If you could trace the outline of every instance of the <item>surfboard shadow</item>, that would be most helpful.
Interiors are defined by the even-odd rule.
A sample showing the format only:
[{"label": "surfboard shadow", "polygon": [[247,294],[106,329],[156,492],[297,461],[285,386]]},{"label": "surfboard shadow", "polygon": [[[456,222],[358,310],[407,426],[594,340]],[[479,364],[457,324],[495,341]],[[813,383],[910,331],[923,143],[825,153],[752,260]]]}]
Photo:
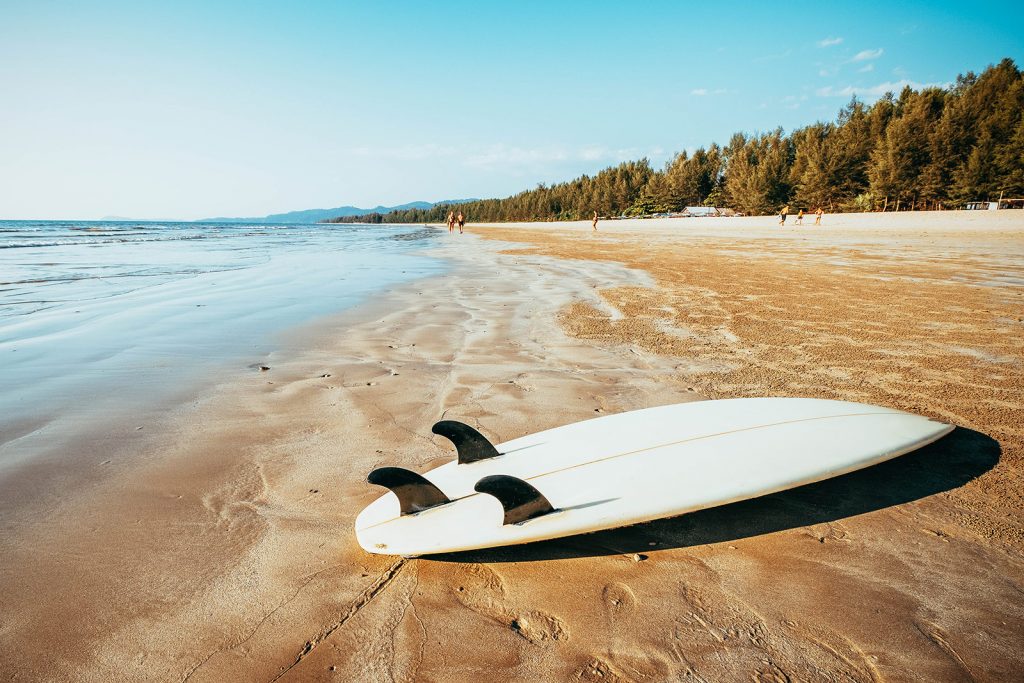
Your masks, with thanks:
[{"label": "surfboard shadow", "polygon": [[782,492],[683,515],[622,528],[515,546],[428,556],[424,559],[461,563],[524,562],[652,552],[658,550],[727,542],[785,530],[834,521],[910,502],[960,487],[993,468],[1000,458],[1001,449],[997,441],[982,433],[958,426],[947,437],[918,451],[860,471]]}]

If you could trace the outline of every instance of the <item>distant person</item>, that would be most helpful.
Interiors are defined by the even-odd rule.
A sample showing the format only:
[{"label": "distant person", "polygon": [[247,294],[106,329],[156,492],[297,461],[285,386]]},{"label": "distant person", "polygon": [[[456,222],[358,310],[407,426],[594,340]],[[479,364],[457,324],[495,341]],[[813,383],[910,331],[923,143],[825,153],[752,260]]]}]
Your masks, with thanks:
[{"label": "distant person", "polygon": [[449,232],[452,233],[454,229],[455,221],[455,217],[454,212],[450,211],[447,218],[447,223],[449,228]]},{"label": "distant person", "polygon": [[592,228],[595,232],[597,230],[598,218],[598,213],[596,210],[593,212],[592,223]]},{"label": "distant person", "polygon": [[784,227],[789,211],[789,206],[787,205],[781,209],[779,216],[779,224]]},{"label": "distant person", "polygon": [[804,216],[804,212],[802,208],[798,211],[798,214],[796,220],[796,224],[798,225],[802,225],[802,223]]},{"label": "distant person", "polygon": [[457,217],[457,221],[459,228],[460,234],[463,234],[463,230],[465,222],[464,216],[461,209]]},{"label": "distant person", "polygon": [[823,209],[819,206],[816,211],[815,225],[820,227],[823,214]]}]

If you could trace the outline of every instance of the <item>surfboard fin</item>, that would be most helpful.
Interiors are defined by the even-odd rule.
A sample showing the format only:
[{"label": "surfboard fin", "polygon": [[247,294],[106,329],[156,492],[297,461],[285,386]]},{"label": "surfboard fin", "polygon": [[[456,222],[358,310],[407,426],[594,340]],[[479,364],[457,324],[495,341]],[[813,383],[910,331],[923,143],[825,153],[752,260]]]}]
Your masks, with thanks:
[{"label": "surfboard fin", "polygon": [[449,498],[438,488],[424,477],[407,469],[395,467],[382,467],[374,470],[366,477],[369,483],[385,487],[391,490],[398,498],[402,515],[413,514],[433,507],[451,502]]},{"label": "surfboard fin", "polygon": [[451,440],[457,449],[459,464],[466,464],[501,455],[489,441],[475,429],[461,422],[450,420],[444,420],[436,423],[432,428],[432,432]]},{"label": "surfboard fin", "polygon": [[552,505],[538,490],[528,483],[518,478],[506,475],[493,475],[484,477],[478,481],[474,488],[478,492],[490,495],[498,499],[504,510],[504,516],[503,525],[516,524],[555,511]]}]

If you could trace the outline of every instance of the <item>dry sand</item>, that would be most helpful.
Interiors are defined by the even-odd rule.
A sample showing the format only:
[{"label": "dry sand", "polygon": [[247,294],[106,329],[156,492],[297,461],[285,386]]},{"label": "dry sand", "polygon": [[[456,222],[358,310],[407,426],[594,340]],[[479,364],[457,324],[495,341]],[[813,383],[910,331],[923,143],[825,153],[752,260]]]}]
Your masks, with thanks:
[{"label": "dry sand", "polygon": [[[33,504],[31,478],[16,479],[20,505],[4,514],[0,553],[0,670],[8,680],[299,680],[390,681],[509,680],[657,681],[668,680],[1010,680],[1024,671],[1023,407],[1024,213],[826,217],[825,226],[779,229],[770,218],[603,222],[595,235],[588,224],[472,226],[437,250],[454,263],[452,273],[412,285],[329,322],[294,332],[309,343],[306,354],[268,359],[269,371],[253,373],[177,409],[140,432],[125,426],[84,444],[76,462],[100,472],[61,501],[42,492]],[[368,471],[384,463],[424,470],[453,456],[448,444],[428,430],[441,417],[467,420],[497,441],[605,413],[702,398],[795,395],[856,400],[901,408],[954,422],[961,428],[939,443],[881,466],[797,490],[646,525],[525,547],[409,561],[364,554],[352,536],[353,517],[380,492],[362,481]]]}]

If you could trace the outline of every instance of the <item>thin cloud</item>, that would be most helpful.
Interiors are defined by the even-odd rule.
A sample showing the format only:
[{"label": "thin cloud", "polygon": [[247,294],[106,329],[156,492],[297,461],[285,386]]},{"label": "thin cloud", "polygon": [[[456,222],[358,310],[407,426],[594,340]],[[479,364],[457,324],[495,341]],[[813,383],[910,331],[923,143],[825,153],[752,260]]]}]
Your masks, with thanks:
[{"label": "thin cloud", "polygon": [[851,60],[853,62],[857,62],[876,59],[882,56],[884,52],[884,48],[864,50],[856,54]]},{"label": "thin cloud", "polygon": [[488,167],[498,165],[510,165],[517,166],[524,165],[545,164],[564,161],[570,158],[570,154],[563,148],[525,148],[514,146],[509,146],[498,144],[465,154],[463,158],[465,165],[473,167]]},{"label": "thin cloud", "polygon": [[577,148],[547,147],[527,148],[497,144],[481,148],[469,149],[460,155],[463,165],[474,168],[488,168],[496,166],[527,167],[531,168],[567,162],[576,163],[580,161],[608,163],[616,163],[626,159],[633,159],[645,156],[656,159],[665,156],[664,150],[658,147],[646,149],[633,147],[627,148],[610,148],[597,145],[593,145]]},{"label": "thin cloud", "polygon": [[865,73],[873,71],[875,67],[873,63],[868,63],[863,67],[859,69],[858,70],[859,73]]},{"label": "thin cloud", "polygon": [[586,147],[580,150],[579,154],[580,158],[586,161],[598,161],[609,156],[608,150],[603,147],[596,146],[592,147]]},{"label": "thin cloud", "polygon": [[798,109],[801,105],[801,103],[807,100],[809,96],[805,95],[788,95],[782,98],[781,103],[784,106],[789,109]]},{"label": "thin cloud", "polygon": [[567,163],[594,162],[613,164],[625,160],[646,156],[652,159],[659,159],[666,156],[666,151],[659,147],[645,148],[611,148],[598,145],[593,145],[571,148],[557,146],[523,147],[503,144],[454,146],[431,144],[397,146],[361,146],[349,148],[347,152],[353,156],[370,157],[406,162],[428,159],[444,159],[446,163],[456,163],[470,168],[485,169],[496,167],[527,169],[545,168]]},{"label": "thin cloud", "polygon": [[454,147],[429,143],[425,144],[385,147],[360,146],[348,149],[349,153],[356,156],[366,156],[407,161],[416,161],[434,158],[456,156],[460,151]]},{"label": "thin cloud", "polygon": [[854,86],[850,85],[840,88],[829,86],[817,90],[816,95],[820,97],[842,97],[847,98],[855,95],[865,98],[879,98],[887,92],[899,93],[903,88],[908,86],[916,90],[933,87],[948,87],[950,83],[921,83],[905,79],[897,81],[889,81],[870,86]]},{"label": "thin cloud", "polygon": [[701,96],[705,96],[708,94],[708,90],[705,88],[698,88],[690,91],[690,95]]},{"label": "thin cloud", "polygon": [[823,48],[832,46],[837,45],[842,43],[844,39],[841,37],[829,37],[818,41],[817,42],[818,47]]}]

